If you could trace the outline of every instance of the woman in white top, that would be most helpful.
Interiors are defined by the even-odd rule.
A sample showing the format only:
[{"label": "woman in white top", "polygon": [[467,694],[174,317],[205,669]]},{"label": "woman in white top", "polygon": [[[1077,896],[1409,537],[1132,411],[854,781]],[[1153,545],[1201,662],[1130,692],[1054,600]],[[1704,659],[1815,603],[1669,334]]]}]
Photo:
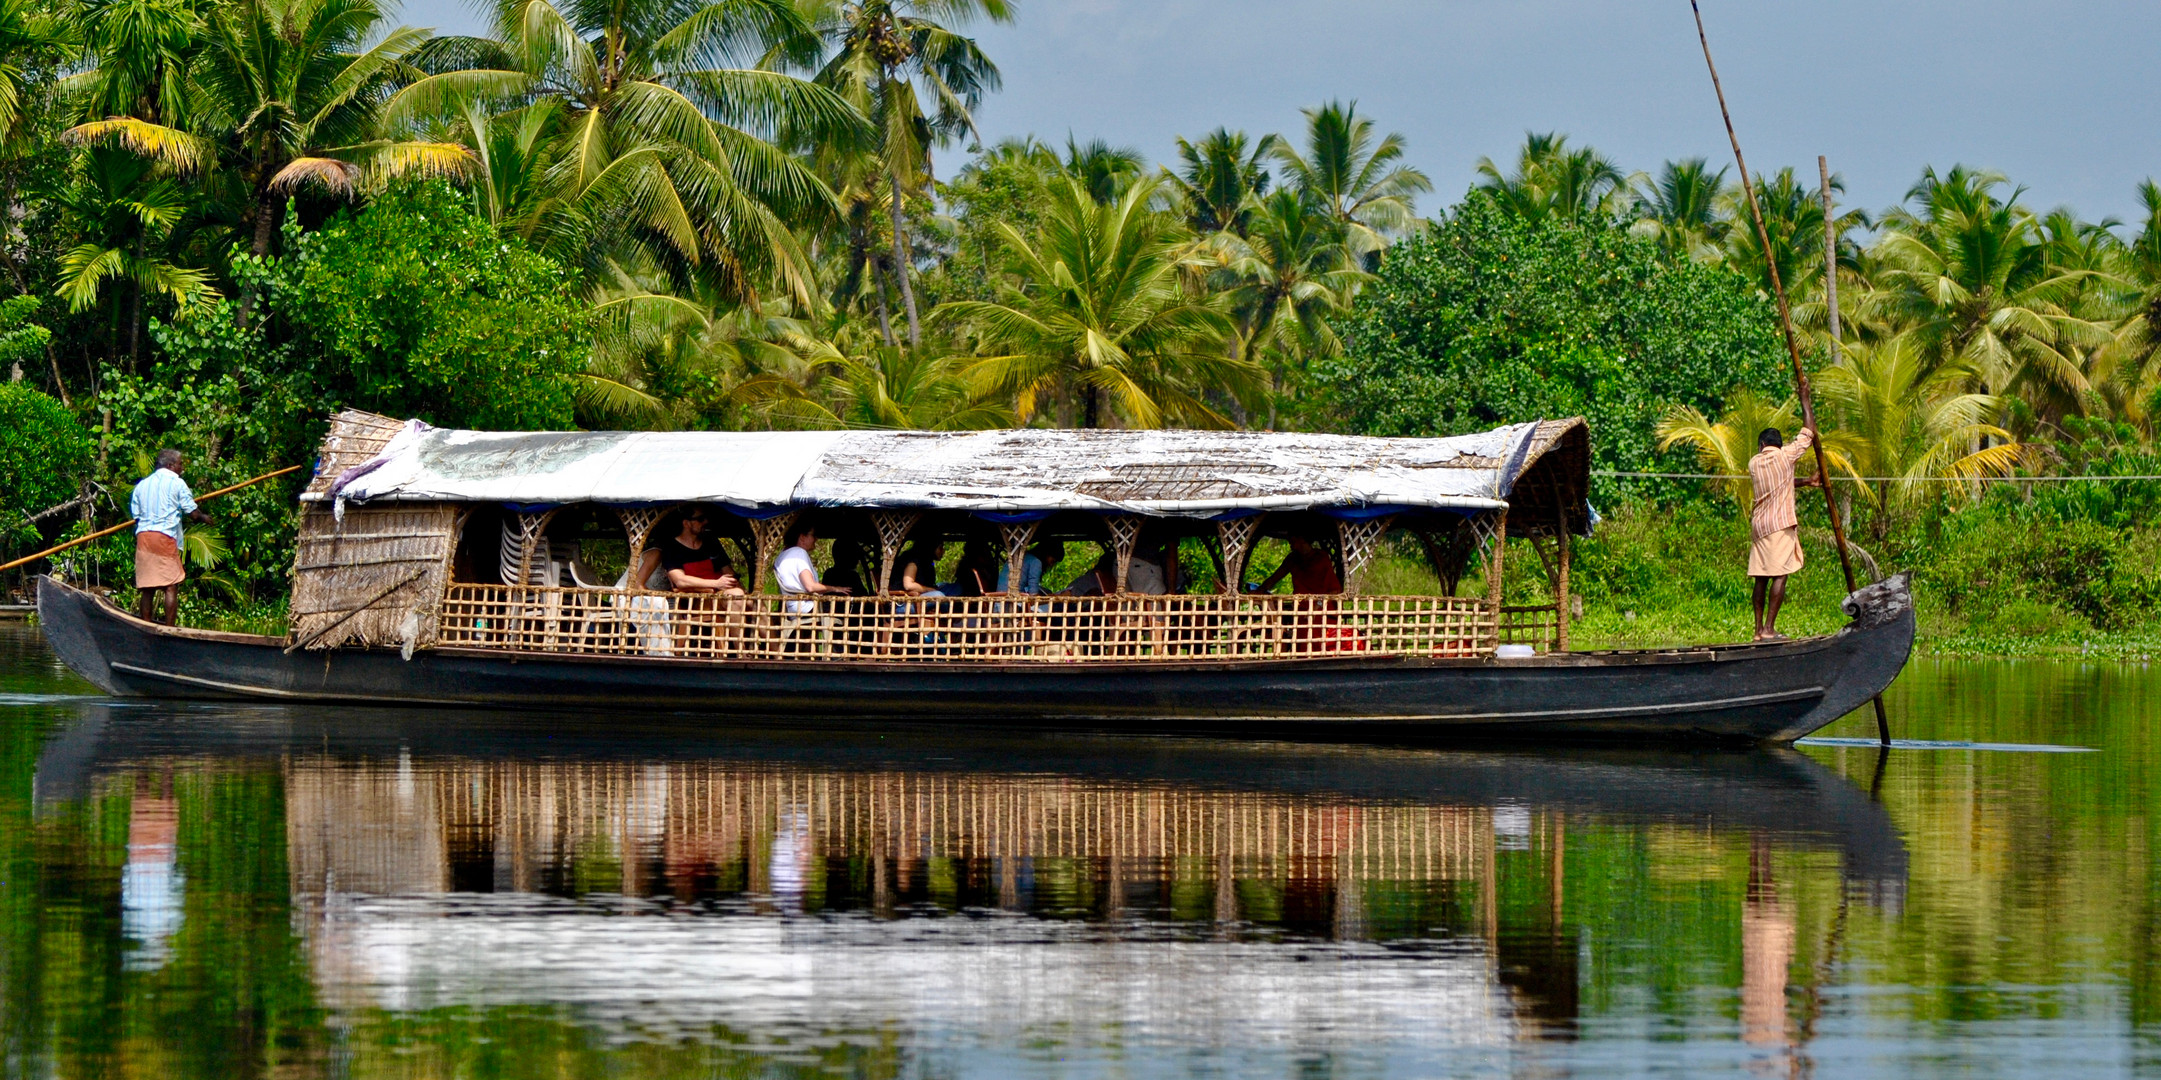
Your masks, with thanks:
[{"label": "woman in white top", "polygon": [[[787,596],[847,595],[852,591],[845,587],[824,585],[820,581],[810,553],[817,542],[814,530],[809,524],[799,524],[789,531],[790,544],[778,557],[775,564],[776,578],[782,593]],[[816,606],[812,600],[788,600],[786,610],[792,614],[805,614],[814,611]]]}]

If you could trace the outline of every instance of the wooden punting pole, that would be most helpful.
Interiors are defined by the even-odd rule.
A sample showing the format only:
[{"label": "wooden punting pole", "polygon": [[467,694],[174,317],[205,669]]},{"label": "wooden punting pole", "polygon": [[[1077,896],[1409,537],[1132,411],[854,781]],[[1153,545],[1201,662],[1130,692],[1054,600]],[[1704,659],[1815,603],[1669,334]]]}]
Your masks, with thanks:
[{"label": "wooden punting pole", "polygon": [[[1833,364],[1838,364],[1841,339],[1841,316],[1837,300],[1837,229],[1833,214],[1832,196],[1829,190],[1829,177],[1826,157],[1819,154],[1819,192],[1823,206],[1825,237],[1825,281],[1830,358]],[[1878,724],[1880,745],[1888,749],[1891,741],[1885,705],[1880,694],[1871,699]],[[1826,481],[1824,488],[1828,500],[1831,491]],[[1850,583],[1853,577],[1849,568],[1846,574]],[[1833,521],[1837,523],[1838,519],[1834,506]]]},{"label": "wooden punting pole", "polygon": [[[1811,388],[1792,321],[1789,302],[1770,243],[1760,205],[1731,118],[1705,32],[1698,0],[1689,0],[1702,49],[1740,177],[1740,181],[1771,281],[1805,426],[1815,431]],[[1812,443],[1828,515],[1846,586],[1850,594],[1858,588],[1836,499],[1831,489],[1823,442],[1819,436]],[[1835,229],[1830,219],[1827,166],[1821,157],[1818,164],[1825,170],[1824,190],[1829,288],[1835,280]],[[1879,695],[1874,701],[1879,727],[1880,742],[1887,747],[1890,740],[1884,707]],[[1837,319],[1834,301],[1832,319]]]},{"label": "wooden punting pole", "polygon": [[[0,571],[9,570],[74,547],[115,533],[135,524],[137,520],[132,519],[44,550],[0,565]],[[261,482],[297,471],[308,466],[295,465],[264,474],[236,484],[210,492],[197,498],[199,503]]]}]

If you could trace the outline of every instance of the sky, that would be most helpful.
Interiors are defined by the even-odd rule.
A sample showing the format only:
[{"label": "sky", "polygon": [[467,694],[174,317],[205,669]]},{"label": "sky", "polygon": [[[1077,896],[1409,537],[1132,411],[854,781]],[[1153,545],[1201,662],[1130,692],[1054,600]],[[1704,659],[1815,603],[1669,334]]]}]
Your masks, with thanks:
[{"label": "sky", "polygon": [[[1383,129],[1405,135],[1408,162],[1429,173],[1437,191],[1419,204],[1428,214],[1472,186],[1481,156],[1510,165],[1526,131],[1560,131],[1615,158],[1624,170],[1654,170],[1664,160],[1701,155],[1717,166],[1732,162],[1685,0],[1021,0],[1012,25],[977,24],[970,30],[1002,71],[1005,84],[976,113],[986,139],[1032,133],[1055,144],[1098,137],[1174,162],[1176,137],[1197,138],[1216,127],[1295,134],[1302,109],[1329,99],[1352,100]],[[2006,173],[2037,210],[2069,205],[2087,217],[2137,218],[2136,184],[2161,172],[2161,86],[2148,55],[2161,37],[2161,3],[2144,0],[1702,0],[1707,30],[1751,170],[1794,166],[1812,182],[1819,153],[1845,181],[1846,202],[1875,212],[1897,203],[1925,167],[1964,163]],[[403,20],[447,32],[469,32],[477,22],[461,0],[408,0]],[[963,155],[955,147],[939,165],[949,176]]]}]

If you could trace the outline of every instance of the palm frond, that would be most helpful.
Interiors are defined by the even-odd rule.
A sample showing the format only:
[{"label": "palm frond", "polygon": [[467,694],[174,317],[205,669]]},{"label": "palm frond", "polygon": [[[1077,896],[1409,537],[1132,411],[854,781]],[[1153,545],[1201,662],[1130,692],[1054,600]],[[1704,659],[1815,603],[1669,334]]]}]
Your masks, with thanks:
[{"label": "palm frond", "polygon": [[78,125],[63,132],[63,139],[75,145],[91,145],[109,141],[139,155],[156,161],[182,174],[192,174],[206,167],[215,157],[215,147],[208,140],[181,130],[130,117],[114,117]]},{"label": "palm frond", "polygon": [[293,160],[278,171],[269,182],[273,191],[291,192],[304,185],[312,185],[337,197],[349,199],[356,195],[364,170],[356,164],[338,159],[325,157],[301,157]]}]

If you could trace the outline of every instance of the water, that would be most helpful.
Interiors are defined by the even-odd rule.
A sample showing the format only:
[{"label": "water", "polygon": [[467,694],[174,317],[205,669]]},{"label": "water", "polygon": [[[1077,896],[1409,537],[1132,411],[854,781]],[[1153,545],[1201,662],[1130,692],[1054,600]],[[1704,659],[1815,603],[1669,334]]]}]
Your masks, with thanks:
[{"label": "water", "polygon": [[1798,751],[1509,753],[966,731],[726,730],[684,719],[134,703],[103,700],[56,668],[31,633],[0,625],[0,1018],[5,1076],[313,1077],[1700,1076],[2161,1076],[2161,864],[2153,815],[2161,675],[2143,667],[1919,661],[1889,697],[1901,747],[1881,758],[1864,714]]}]

